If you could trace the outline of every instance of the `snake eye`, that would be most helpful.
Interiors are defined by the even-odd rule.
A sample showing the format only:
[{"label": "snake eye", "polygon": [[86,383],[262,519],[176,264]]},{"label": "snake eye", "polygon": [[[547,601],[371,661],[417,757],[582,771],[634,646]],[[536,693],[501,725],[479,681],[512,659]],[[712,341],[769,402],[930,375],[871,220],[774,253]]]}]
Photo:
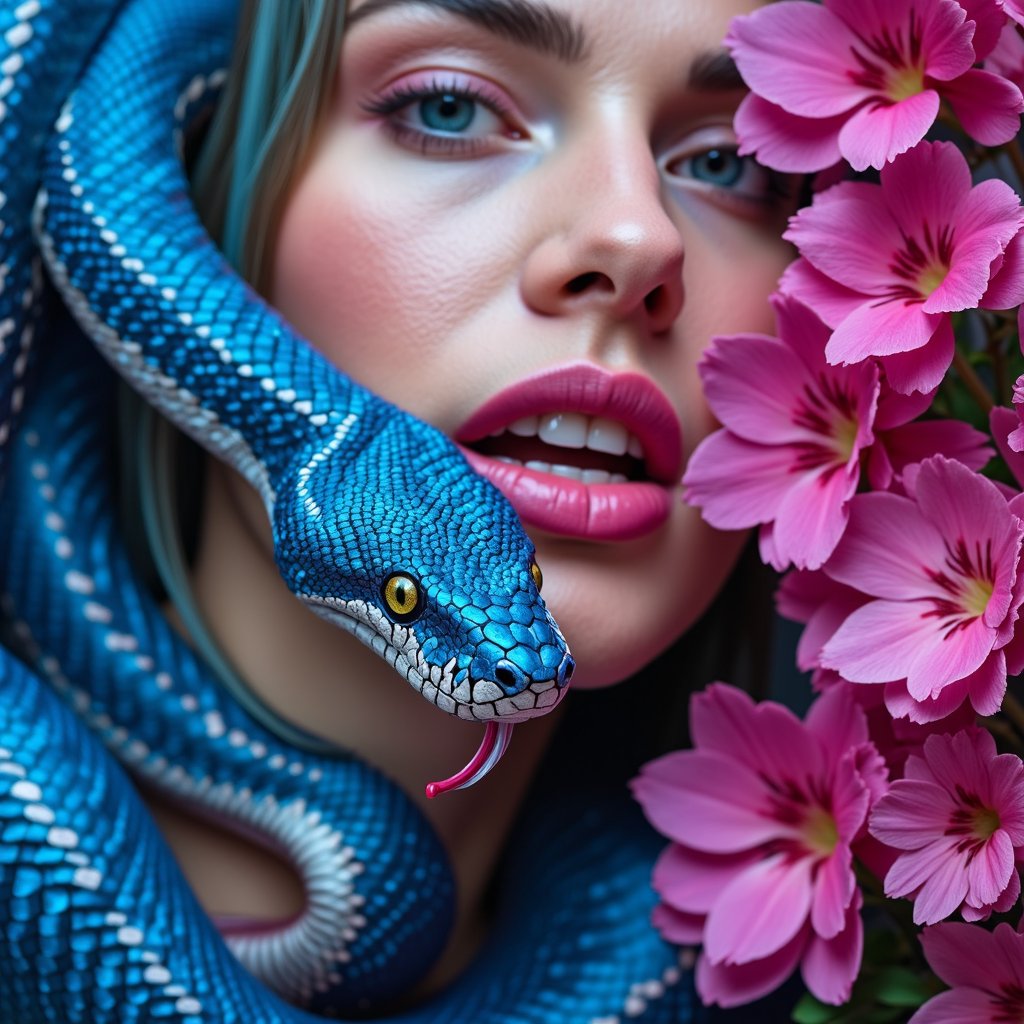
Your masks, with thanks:
[{"label": "snake eye", "polygon": [[403,573],[395,573],[386,580],[382,589],[383,596],[388,610],[397,621],[403,622],[413,620],[418,614],[420,610],[419,592],[416,582],[409,576]]},{"label": "snake eye", "polygon": [[536,562],[532,562],[530,568],[531,575],[539,593],[541,591],[543,583],[543,575],[540,568]]}]

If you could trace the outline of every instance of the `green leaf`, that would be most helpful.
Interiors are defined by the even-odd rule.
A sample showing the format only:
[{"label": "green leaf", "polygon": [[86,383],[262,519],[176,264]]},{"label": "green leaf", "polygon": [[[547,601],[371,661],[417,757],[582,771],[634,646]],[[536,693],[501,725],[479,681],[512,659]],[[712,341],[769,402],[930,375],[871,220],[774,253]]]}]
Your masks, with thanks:
[{"label": "green leaf", "polygon": [[873,984],[874,994],[878,1001],[888,1007],[907,1008],[917,1008],[935,994],[935,983],[933,978],[927,978],[905,967],[894,966],[880,971]]},{"label": "green leaf", "polygon": [[798,1003],[793,1012],[792,1017],[794,1024],[826,1024],[837,1019],[844,1011],[844,1007],[837,1007],[822,1003],[809,993],[805,993]]}]

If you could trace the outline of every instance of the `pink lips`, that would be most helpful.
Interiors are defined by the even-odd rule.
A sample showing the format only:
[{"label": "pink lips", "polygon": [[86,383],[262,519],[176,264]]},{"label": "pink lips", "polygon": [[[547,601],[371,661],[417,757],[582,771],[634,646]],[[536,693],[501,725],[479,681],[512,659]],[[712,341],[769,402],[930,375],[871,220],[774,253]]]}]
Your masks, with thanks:
[{"label": "pink lips", "polygon": [[678,417],[665,395],[647,378],[637,373],[615,373],[582,361],[542,372],[521,380],[485,402],[456,433],[456,440],[464,445],[478,441],[524,417],[554,412],[571,412],[618,421],[642,443],[649,481],[592,485],[502,462],[462,446],[463,453],[475,470],[493,483],[510,501],[525,523],[556,534],[595,540],[629,540],[652,532],[666,521],[672,509],[674,489],[682,469],[682,436]]}]

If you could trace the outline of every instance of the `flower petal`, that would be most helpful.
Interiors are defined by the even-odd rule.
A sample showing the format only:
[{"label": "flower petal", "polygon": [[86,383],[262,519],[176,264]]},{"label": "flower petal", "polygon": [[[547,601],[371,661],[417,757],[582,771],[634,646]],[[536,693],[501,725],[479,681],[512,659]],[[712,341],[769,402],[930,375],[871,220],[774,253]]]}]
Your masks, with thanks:
[{"label": "flower petal", "polygon": [[709,913],[705,929],[705,953],[712,962],[739,964],[762,959],[780,950],[799,933],[807,918],[811,903],[811,861],[809,857],[794,861],[780,854],[765,859],[740,874],[726,887]]},{"label": "flower petal", "polygon": [[863,953],[863,927],[860,915],[861,898],[858,890],[847,911],[844,928],[831,938],[811,935],[802,963],[802,975],[808,988],[820,1001],[832,1005],[842,1004],[849,999],[853,983],[859,971]]},{"label": "flower petal", "polygon": [[951,322],[948,317],[942,317],[933,335],[922,347],[906,352],[896,353],[882,357],[881,361],[889,384],[896,391],[908,396],[911,392],[931,392],[940,385],[952,362],[955,349],[955,340]]},{"label": "flower petal", "polygon": [[939,94],[932,89],[925,90],[892,104],[871,103],[864,105],[851,116],[839,133],[839,150],[856,171],[865,171],[869,166],[879,170],[922,140],[935,121],[940,105]]},{"label": "flower petal", "polygon": [[738,854],[704,853],[672,843],[659,856],[652,875],[652,885],[665,902],[677,910],[696,915],[706,915],[717,900],[721,892],[735,876],[762,858],[758,851],[745,851]]},{"label": "flower petal", "polygon": [[829,168],[840,160],[839,132],[846,119],[846,113],[826,118],[806,118],[792,114],[754,93],[750,93],[741,101],[734,118],[734,128],[739,144],[738,152],[740,156],[755,155],[760,164],[785,173],[811,173]]},{"label": "flower petal", "polygon": [[1020,115],[1023,108],[1020,88],[1000,75],[982,69],[971,69],[954,80],[943,84],[940,91],[943,98],[948,101],[966,133],[985,146],[997,146],[1011,141],[1020,130]]},{"label": "flower petal", "polygon": [[869,821],[870,833],[885,844],[901,850],[915,850],[920,849],[942,838],[949,825],[953,806],[948,793],[934,782],[902,779],[893,782],[887,794],[881,798],[872,810]]},{"label": "flower petal", "polygon": [[727,1008],[743,1005],[754,1001],[776,990],[795,970],[806,944],[806,936],[802,934],[772,955],[760,960],[738,965],[713,964],[705,953],[699,957],[696,972],[696,988],[702,1002],[706,1005],[717,1005]]},{"label": "flower petal", "polygon": [[825,8],[799,0],[784,1],[732,19],[724,43],[731,53],[745,81],[755,93],[793,113],[806,117],[827,117],[844,112],[870,96],[869,90],[855,83],[856,63],[849,57],[852,34],[843,23]]}]

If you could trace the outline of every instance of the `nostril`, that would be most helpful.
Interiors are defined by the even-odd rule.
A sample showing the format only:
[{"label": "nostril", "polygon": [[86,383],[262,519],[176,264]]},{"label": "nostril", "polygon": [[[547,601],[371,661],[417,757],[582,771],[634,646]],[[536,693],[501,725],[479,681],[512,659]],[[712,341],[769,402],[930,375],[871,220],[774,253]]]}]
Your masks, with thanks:
[{"label": "nostril", "polygon": [[664,287],[659,285],[647,294],[644,299],[644,307],[649,314],[656,315],[664,305],[665,295],[665,291]]},{"label": "nostril", "polygon": [[605,276],[597,272],[585,272],[571,279],[565,286],[565,290],[570,294],[578,294],[585,291],[601,280]]},{"label": "nostril", "polygon": [[506,667],[498,667],[495,672],[496,680],[502,688],[508,691],[515,691],[517,688],[517,681],[516,674],[510,669]]},{"label": "nostril", "polygon": [[575,663],[573,658],[567,655],[559,667],[557,682],[557,686],[562,687],[568,685],[573,675],[575,668]]}]

